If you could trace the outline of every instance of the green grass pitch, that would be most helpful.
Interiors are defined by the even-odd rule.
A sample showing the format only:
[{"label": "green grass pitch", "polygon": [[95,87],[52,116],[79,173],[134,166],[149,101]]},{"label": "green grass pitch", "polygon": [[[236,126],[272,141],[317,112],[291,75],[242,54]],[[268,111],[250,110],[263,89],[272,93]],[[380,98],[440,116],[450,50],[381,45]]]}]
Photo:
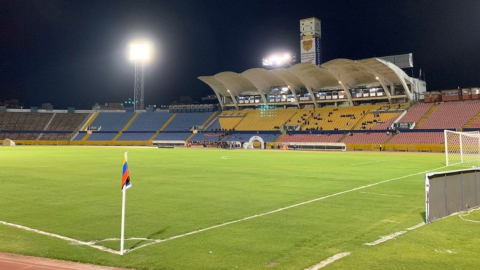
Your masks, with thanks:
[{"label": "green grass pitch", "polygon": [[[0,224],[0,251],[96,264],[141,269],[305,269],[339,253],[348,252],[352,254],[329,265],[324,269],[477,269],[480,264],[480,224],[465,221],[453,216],[405,233],[392,240],[373,246],[364,245],[396,232],[403,231],[424,221],[424,172],[444,166],[444,155],[439,154],[266,151],[85,147],[0,147],[0,221],[17,224],[87,242],[95,240],[120,237],[121,205],[121,175],[123,152],[128,151],[132,188],[127,191],[126,237],[164,239],[334,194],[321,200],[137,249],[122,256],[102,251],[86,246]],[[148,241],[132,240],[126,242],[126,248],[139,247]],[[119,250],[119,241],[98,243],[114,250]],[[353,189],[389,179],[397,179],[361,189]],[[480,220],[480,213],[472,212],[468,219]]]}]

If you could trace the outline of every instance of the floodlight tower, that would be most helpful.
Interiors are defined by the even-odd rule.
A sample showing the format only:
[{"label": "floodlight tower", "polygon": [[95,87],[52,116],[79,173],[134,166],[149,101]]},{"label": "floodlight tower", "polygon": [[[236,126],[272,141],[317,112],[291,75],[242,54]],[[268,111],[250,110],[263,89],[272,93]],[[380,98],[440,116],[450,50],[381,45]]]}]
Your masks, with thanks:
[{"label": "floodlight tower", "polygon": [[145,110],[144,101],[144,81],[145,73],[144,75],[146,61],[148,61],[150,57],[149,45],[145,43],[135,43],[130,46],[130,59],[134,61],[135,67],[134,92],[134,110]]}]

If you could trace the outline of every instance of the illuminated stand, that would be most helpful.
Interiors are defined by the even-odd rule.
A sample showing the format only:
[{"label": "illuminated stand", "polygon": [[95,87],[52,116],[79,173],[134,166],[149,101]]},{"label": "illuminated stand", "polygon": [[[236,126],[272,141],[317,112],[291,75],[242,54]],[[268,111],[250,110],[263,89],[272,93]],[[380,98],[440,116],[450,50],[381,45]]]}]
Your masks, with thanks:
[{"label": "illuminated stand", "polygon": [[142,44],[132,44],[130,47],[130,59],[134,61],[135,65],[134,93],[134,110],[145,110],[144,99],[144,81],[145,73],[144,75],[146,61],[150,59],[149,45],[144,43]]},{"label": "illuminated stand", "polygon": [[321,52],[321,23],[319,19],[314,17],[309,18],[300,20],[300,24],[301,58],[301,63],[311,63],[317,65],[322,65]]}]

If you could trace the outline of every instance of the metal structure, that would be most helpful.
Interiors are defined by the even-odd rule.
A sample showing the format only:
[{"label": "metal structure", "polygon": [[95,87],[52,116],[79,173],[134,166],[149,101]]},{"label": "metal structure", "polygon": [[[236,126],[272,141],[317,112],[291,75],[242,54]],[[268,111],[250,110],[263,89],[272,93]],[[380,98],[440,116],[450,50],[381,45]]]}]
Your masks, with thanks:
[{"label": "metal structure", "polygon": [[150,58],[150,47],[148,43],[143,42],[130,45],[130,58],[135,64],[134,94],[134,110],[145,110],[144,99],[144,92],[145,64]]},{"label": "metal structure", "polygon": [[144,102],[144,91],[145,65],[144,61],[140,60],[136,60],[135,63],[135,69],[134,90],[134,109],[137,110],[143,110],[145,109]]},{"label": "metal structure", "polygon": [[479,206],[480,202],[480,169],[468,169],[466,170],[460,170],[445,172],[429,173],[425,175],[425,203],[426,207],[425,218],[426,224],[442,218],[459,212],[468,210]]},{"label": "metal structure", "polygon": [[[234,107],[267,104],[288,105],[292,104],[300,107],[301,104],[312,104],[316,107],[321,107],[322,103],[347,102],[351,105],[358,101],[379,100],[395,104],[394,100],[407,100],[411,102],[420,100],[426,89],[425,82],[409,76],[396,65],[378,58],[369,58],[360,60],[340,59],[335,59],[319,65],[307,63],[300,63],[289,67],[270,70],[258,68],[250,69],[241,73],[237,73],[229,71],[216,74],[212,76],[200,76],[199,79],[211,87],[217,97],[222,108],[229,106]],[[272,89],[284,88],[288,87],[291,99],[282,103],[272,102],[268,96],[272,94]],[[337,99],[324,99],[319,95],[323,93],[341,93],[344,97]],[[243,96],[256,96],[263,102],[242,102],[239,98]],[[363,93],[358,93],[358,89],[372,90],[381,89],[381,95],[367,95]]]}]

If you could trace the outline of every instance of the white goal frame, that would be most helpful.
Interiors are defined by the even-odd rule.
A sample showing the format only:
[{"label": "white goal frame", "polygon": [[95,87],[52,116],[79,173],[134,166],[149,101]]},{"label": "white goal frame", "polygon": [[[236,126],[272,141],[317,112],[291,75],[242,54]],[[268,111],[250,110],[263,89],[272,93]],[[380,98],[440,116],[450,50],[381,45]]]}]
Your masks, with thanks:
[{"label": "white goal frame", "polygon": [[460,132],[448,130],[444,130],[445,155],[446,159],[446,165],[449,166],[456,165],[468,167],[471,166],[480,166],[480,131]]}]

